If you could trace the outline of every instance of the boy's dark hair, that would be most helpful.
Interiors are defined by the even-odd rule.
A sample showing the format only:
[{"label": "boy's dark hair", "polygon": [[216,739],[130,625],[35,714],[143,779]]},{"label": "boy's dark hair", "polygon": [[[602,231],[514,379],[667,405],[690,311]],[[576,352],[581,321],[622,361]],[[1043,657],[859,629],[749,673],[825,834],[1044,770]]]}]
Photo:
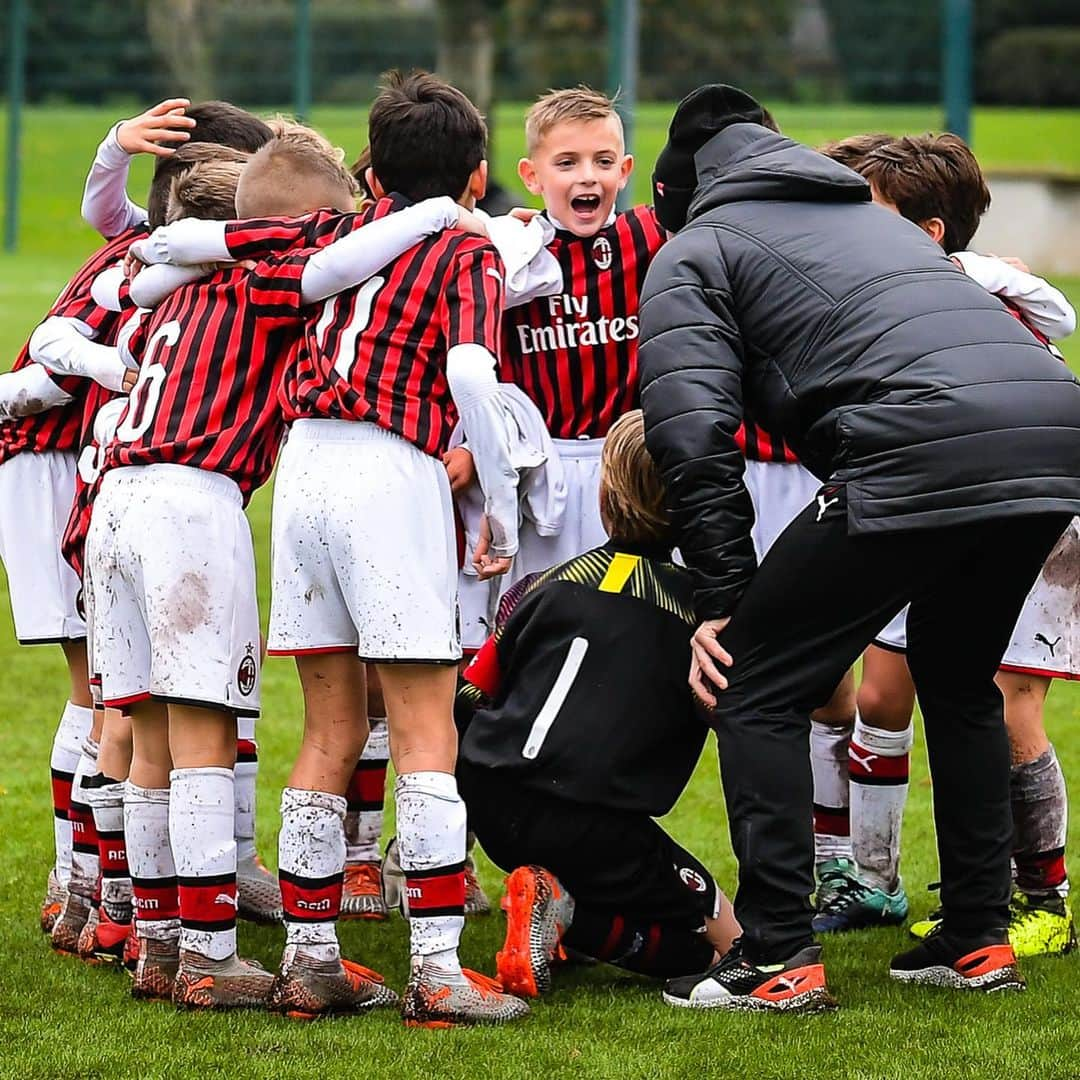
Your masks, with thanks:
[{"label": "boy's dark hair", "polygon": [[359,186],[360,196],[365,201],[374,201],[375,197],[369,186],[366,174],[367,170],[371,165],[371,156],[370,147],[365,147],[350,168],[350,172]]},{"label": "boy's dark hair", "polygon": [[193,143],[178,148],[174,154],[161,160],[163,166],[155,175],[151,185],[152,204],[155,208],[154,213],[147,212],[151,228],[165,224],[168,219],[169,203],[175,185],[194,165],[217,161],[240,164],[246,163],[250,155],[243,151],[211,143]]},{"label": "boy's dark hair", "polygon": [[858,172],[861,165],[869,153],[895,140],[895,136],[879,132],[853,135],[846,138],[826,143],[819,147],[819,152]]},{"label": "boy's dark hair", "polygon": [[237,185],[245,165],[244,161],[228,160],[218,158],[193,164],[184,172],[173,179],[167,213],[167,223],[190,217],[206,220],[232,220],[237,217],[236,200]]},{"label": "boy's dark hair", "polygon": [[392,70],[385,77],[369,114],[369,143],[372,170],[385,192],[397,192],[413,200],[445,195],[458,199],[466,189],[470,176],[485,157],[487,132],[483,118],[473,103],[459,90],[432,74],[418,70],[407,75]]},{"label": "boy's dark hair", "polygon": [[868,153],[858,171],[869,181],[880,196],[895,205],[903,217],[917,224],[932,218],[940,218],[945,228],[942,245],[946,252],[966,250],[975,233],[981,217],[989,207],[991,198],[985,179],[974,155],[963,139],[953,134],[925,135],[897,139]]},{"label": "boy's dark hair", "polygon": [[[185,115],[196,120],[196,126],[190,130],[190,139],[176,143],[181,149],[197,144],[213,144],[251,153],[273,138],[273,132],[265,122],[243,109],[224,101],[207,101],[186,108]],[[176,155],[157,159],[148,197],[147,214],[151,228],[164,224],[172,182],[184,168],[175,164]]]},{"label": "boy's dark hair", "polygon": [[320,136],[308,129],[294,125],[287,132],[259,149],[245,168],[236,196],[238,214],[241,218],[284,217],[302,216],[320,208],[331,208],[343,213],[354,209],[357,186],[353,177],[341,163],[334,148]]}]

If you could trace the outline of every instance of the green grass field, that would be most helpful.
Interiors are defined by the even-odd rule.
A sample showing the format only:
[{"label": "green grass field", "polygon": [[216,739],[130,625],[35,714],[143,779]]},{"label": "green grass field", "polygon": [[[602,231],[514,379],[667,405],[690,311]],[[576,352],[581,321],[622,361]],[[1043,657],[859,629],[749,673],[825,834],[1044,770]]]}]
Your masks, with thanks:
[{"label": "green grass field", "polygon": [[[1080,1076],[1080,960],[1075,956],[1026,963],[1027,995],[980,999],[891,984],[885,974],[890,955],[907,944],[903,929],[858,933],[828,942],[829,978],[843,1008],[833,1015],[806,1018],[693,1015],[663,1007],[655,985],[604,968],[568,971],[524,1026],[500,1030],[406,1031],[392,1014],[304,1025],[262,1015],[190,1016],[130,1001],[126,976],[53,956],[35,921],[53,844],[46,763],[67,680],[58,648],[17,648],[6,613],[0,616],[0,696],[7,712],[0,739],[0,1078],[328,1077],[342,1071],[361,1077],[689,1077],[982,1078],[1049,1080]],[[0,347],[11,358],[75,266],[94,246],[94,237],[77,219],[83,171],[110,117],[100,111],[60,109],[27,112],[22,248],[18,257],[0,257]],[[993,165],[1080,170],[1078,114],[985,112],[977,114],[976,139]],[[260,848],[274,863],[277,802],[301,734],[301,701],[291,662],[271,659],[264,670],[260,789]],[[704,859],[729,888],[734,877],[712,740],[694,780],[667,823],[678,839]],[[927,772],[920,739],[915,752],[904,839],[904,873],[916,918],[934,903],[924,886],[937,878]],[[795,134],[811,141],[868,129],[919,130],[935,125],[934,113],[917,109],[828,111],[805,106],[776,112]],[[385,926],[344,925],[341,936],[347,954],[379,970],[399,989],[406,976],[407,929],[397,918]],[[1057,684],[1048,703],[1048,725],[1076,794],[1080,765],[1080,684]],[[463,944],[465,963],[490,973],[501,936],[501,916],[469,922]],[[267,611],[269,491],[262,491],[250,509],[259,558],[262,610]],[[360,113],[317,110],[315,120],[352,151],[360,149]],[[269,966],[276,965],[284,935],[278,929],[241,928],[242,948]],[[662,134],[666,109],[656,106],[642,111],[639,185]],[[515,117],[501,109],[496,132],[497,162],[504,177],[520,149]],[[499,895],[499,874],[483,859],[480,873],[491,895]],[[1073,861],[1080,857],[1079,814],[1069,835]],[[1066,344],[1073,370],[1080,370],[1080,346]],[[1061,283],[1080,305],[1080,279]],[[1020,149],[1043,156],[1017,162],[1012,155]],[[1035,139],[1029,123],[1044,125]]]}]

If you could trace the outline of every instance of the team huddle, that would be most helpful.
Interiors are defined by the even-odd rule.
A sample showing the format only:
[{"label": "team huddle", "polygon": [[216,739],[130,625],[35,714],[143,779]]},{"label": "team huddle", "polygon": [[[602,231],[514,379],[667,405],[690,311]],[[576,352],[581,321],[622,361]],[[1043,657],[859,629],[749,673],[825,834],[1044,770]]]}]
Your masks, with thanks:
[{"label": "team huddle", "polygon": [[[56,952],[127,965],[134,997],[196,1009],[263,1008],[302,1020],[395,1006],[409,1025],[436,1027],[520,1020],[563,963],[600,960],[667,983],[663,999],[674,1006],[782,1009],[831,1005],[817,955],[733,969],[744,928],[709,869],[654,821],[672,809],[696,768],[723,681],[686,681],[690,636],[708,612],[655,453],[664,421],[639,404],[638,345],[650,265],[685,219],[671,221],[679,188],[654,178],[658,207],[615,208],[633,167],[612,101],[587,87],[549,92],[528,111],[520,179],[545,208],[492,217],[477,208],[487,189],[486,124],[464,94],[430,74],[388,75],[370,110],[367,147],[353,166],[316,130],[281,118],[264,121],[227,103],[171,99],[111,129],[87,176],[82,214],[107,240],[75,273],[0,383],[0,545],[20,644],[60,643],[72,682],[51,755],[56,854],[40,919]],[[916,688],[906,662],[903,611],[865,652],[859,691],[850,671],[811,719],[816,932],[903,923],[909,906],[898,868]],[[1027,599],[998,673],[1011,749],[1013,895],[1005,954],[949,975],[949,985],[1010,986],[1016,957],[1065,952],[1076,944],[1065,876],[1065,781],[1041,719],[1051,679],[1080,677],[1076,598],[1080,532],[1069,525]],[[1018,262],[967,251],[990,196],[975,158],[958,137],[860,135],[820,148],[833,179],[910,221],[1015,318],[1033,347],[1045,352],[1075,329],[1075,313],[1059,291]],[[832,519],[844,497],[747,403],[736,434],[758,563],[798,516]],[[277,875],[262,866],[254,840],[261,668],[265,654],[294,657],[304,698],[304,739],[281,799]],[[385,920],[397,909],[409,920],[411,976],[400,998],[377,973],[340,954],[339,919]],[[466,915],[489,911],[470,854],[476,841],[505,873],[506,938],[490,976],[462,968],[457,953]],[[243,509],[274,471],[269,632],[261,638],[252,535]],[[237,954],[237,917],[285,925],[285,947],[276,973]],[[132,154],[157,157],[145,209],[126,194]],[[773,117],[746,98],[737,125],[774,137]],[[395,766],[396,837],[382,836],[388,761]],[[941,938],[938,918],[911,927],[917,938]]]}]

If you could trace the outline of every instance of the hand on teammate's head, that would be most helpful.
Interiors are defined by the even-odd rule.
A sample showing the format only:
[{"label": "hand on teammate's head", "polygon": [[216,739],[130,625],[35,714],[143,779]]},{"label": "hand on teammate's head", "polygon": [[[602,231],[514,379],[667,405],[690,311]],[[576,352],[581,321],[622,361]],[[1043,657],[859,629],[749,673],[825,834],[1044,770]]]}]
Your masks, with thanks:
[{"label": "hand on teammate's head", "polygon": [[184,114],[191,101],[185,98],[174,98],[164,100],[141,114],[122,122],[117,129],[117,139],[120,145],[128,154],[147,153],[163,157],[171,156],[175,151],[176,145],[185,142],[190,138],[190,130],[196,126],[196,121]]}]

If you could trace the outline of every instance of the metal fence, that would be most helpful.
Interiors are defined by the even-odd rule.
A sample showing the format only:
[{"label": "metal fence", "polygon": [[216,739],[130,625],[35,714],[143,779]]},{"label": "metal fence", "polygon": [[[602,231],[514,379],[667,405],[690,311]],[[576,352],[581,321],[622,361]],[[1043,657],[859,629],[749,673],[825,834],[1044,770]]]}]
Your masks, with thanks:
[{"label": "metal fence", "polygon": [[[703,81],[741,84],[769,102],[939,102],[948,94],[948,127],[965,134],[971,84],[972,0],[681,0],[676,5],[664,0],[350,0],[9,0],[9,17],[0,42],[8,72],[7,244],[14,245],[20,104],[124,105],[183,94],[199,100],[217,96],[263,111],[277,107],[304,116],[316,105],[363,105],[373,97],[380,73],[391,67],[439,69],[452,76],[484,106],[530,100],[548,87],[584,82],[621,91],[626,119],[633,119],[635,101],[672,101]],[[468,29],[478,51],[488,47],[490,77],[474,87],[468,71],[447,72],[448,44]]]}]

